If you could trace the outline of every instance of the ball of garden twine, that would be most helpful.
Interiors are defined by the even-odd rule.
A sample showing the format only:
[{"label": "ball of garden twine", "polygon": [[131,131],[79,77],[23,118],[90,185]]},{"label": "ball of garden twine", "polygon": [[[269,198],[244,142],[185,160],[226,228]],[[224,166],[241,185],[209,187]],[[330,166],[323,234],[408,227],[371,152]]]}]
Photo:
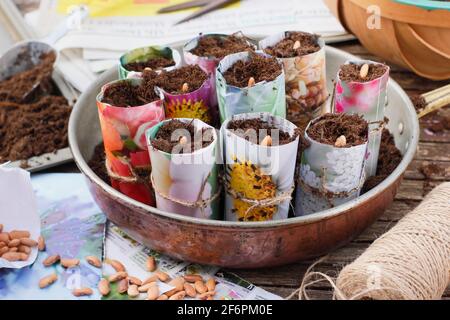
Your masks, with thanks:
[{"label": "ball of garden twine", "polygon": [[394,227],[379,238],[368,247],[365,252],[352,263],[343,268],[336,280],[323,273],[310,271],[314,265],[308,270],[298,291],[300,299],[309,299],[307,288],[316,283],[326,281],[330,283],[334,290],[333,299],[412,299],[416,300],[437,299],[441,298],[450,281],[450,183],[446,182],[440,185],[430,192],[421,204],[399,221]]}]

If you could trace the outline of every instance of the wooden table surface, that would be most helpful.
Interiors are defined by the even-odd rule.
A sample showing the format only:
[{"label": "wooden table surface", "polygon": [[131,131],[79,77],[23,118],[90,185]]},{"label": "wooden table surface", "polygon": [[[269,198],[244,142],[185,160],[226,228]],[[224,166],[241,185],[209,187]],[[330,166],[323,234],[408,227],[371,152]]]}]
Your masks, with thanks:
[{"label": "wooden table surface", "polygon": [[[314,269],[323,272],[335,277],[341,268],[356,259],[375,239],[390,229],[400,219],[407,213],[417,206],[427,192],[437,185],[444,181],[450,181],[450,130],[443,130],[434,133],[429,129],[438,121],[443,120],[431,115],[420,120],[421,132],[419,146],[416,156],[406,172],[402,183],[393,203],[377,221],[354,240],[347,245],[329,254],[327,258]],[[256,285],[281,296],[286,297],[299,287],[305,271],[315,261],[304,261],[280,267],[255,270],[232,270],[238,275]],[[418,76],[398,66],[391,65],[391,77],[409,94],[420,94],[448,84],[448,81],[432,81]],[[356,41],[343,43],[332,46],[349,52],[362,58],[380,61],[377,57],[370,54]],[[308,292],[312,298],[321,299],[330,299],[332,295],[331,287],[324,284],[319,284],[312,287]],[[432,163],[441,168],[441,174],[425,177],[420,169]],[[44,172],[79,172],[73,163],[53,168]],[[14,0],[24,7],[31,2],[35,4],[38,0]],[[450,285],[444,295],[444,299],[450,299]]]}]

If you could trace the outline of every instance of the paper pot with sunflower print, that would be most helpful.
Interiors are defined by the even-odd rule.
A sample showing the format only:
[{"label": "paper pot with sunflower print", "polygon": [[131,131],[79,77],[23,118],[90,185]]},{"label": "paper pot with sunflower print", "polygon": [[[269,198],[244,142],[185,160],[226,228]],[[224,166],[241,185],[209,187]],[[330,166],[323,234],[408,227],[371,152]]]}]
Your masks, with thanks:
[{"label": "paper pot with sunflower print", "polygon": [[119,79],[134,78],[139,78],[142,76],[142,72],[145,67],[151,67],[154,71],[162,70],[166,70],[168,71],[178,67],[181,63],[181,57],[178,51],[169,47],[157,46],[149,46],[135,49],[128,52],[121,56],[118,67]]},{"label": "paper pot with sunflower print", "polygon": [[164,103],[166,115],[167,118],[189,118],[198,119],[208,124],[215,125],[218,121],[218,112],[214,91],[213,79],[209,75],[208,77],[199,88],[193,91],[184,93],[171,93],[161,88],[159,88],[164,97]]},{"label": "paper pot with sunflower print", "polygon": [[384,112],[387,94],[387,85],[389,77],[389,66],[369,60],[359,60],[355,61],[347,61],[344,65],[355,64],[359,69],[366,63],[369,67],[369,77],[372,66],[377,66],[385,70],[371,81],[360,80],[352,81],[341,79],[341,70],[338,71],[336,85],[333,112],[338,113],[344,112],[347,113],[353,113],[361,115],[369,122],[369,134],[368,157],[366,165],[366,172],[367,176],[371,176],[375,175],[377,166],[384,116]]},{"label": "paper pot with sunflower print", "polygon": [[273,81],[261,81],[245,87],[239,87],[228,84],[225,78],[224,73],[234,65],[237,61],[249,61],[255,55],[260,55],[264,57],[271,57],[261,52],[242,52],[226,56],[219,64],[216,74],[216,88],[221,122],[234,115],[245,113],[262,112],[267,112],[275,116],[286,117],[285,75],[280,62],[281,72]]},{"label": "paper pot with sunflower print", "polygon": [[112,85],[124,82],[129,82],[134,86],[140,86],[141,79],[129,79],[125,80],[119,80],[106,84],[98,95],[96,100],[106,156],[106,164],[111,181],[113,187],[130,197],[134,199],[150,205],[154,205],[154,198],[148,178],[151,169],[146,140],[145,135],[145,131],[164,119],[164,111],[162,98],[153,102],[137,106],[130,107],[118,106],[103,102],[105,90]]},{"label": "paper pot with sunflower print", "polygon": [[[218,137],[215,129],[209,125],[197,119],[185,119],[166,120],[146,131],[146,135],[149,147],[149,152],[152,163],[152,181],[155,192],[157,208],[168,212],[172,212],[192,217],[208,219],[219,219],[221,215],[219,211],[220,197],[220,187],[218,183],[218,166],[217,162],[218,148]],[[178,153],[172,151],[171,153],[158,149],[154,142],[158,137],[158,133],[165,124],[175,120],[180,121],[194,127],[195,132],[194,143],[203,139],[211,143],[192,152],[189,147],[188,152]],[[181,137],[188,137],[188,141],[192,139],[190,134],[186,134],[182,131],[174,131],[172,137],[179,141]]]},{"label": "paper pot with sunflower print", "polygon": [[[221,129],[221,138],[223,149],[223,158],[225,169],[225,219],[231,221],[263,221],[283,219],[287,218],[290,205],[291,195],[293,190],[296,159],[299,139],[296,126],[282,117],[274,116],[269,113],[247,113],[232,116],[223,123]],[[248,125],[251,126],[252,121],[260,121],[268,125],[267,131],[262,130],[257,136],[255,130],[249,132],[249,129],[235,129],[235,125],[243,122],[239,121],[251,121]],[[268,144],[263,142],[268,140],[272,142]],[[288,139],[281,137],[287,135]],[[283,130],[283,134],[278,132]]]},{"label": "paper pot with sunflower print", "polygon": [[[288,118],[296,124],[304,128],[310,120],[326,112],[325,107],[328,96],[328,92],[326,84],[326,63],[325,44],[323,39],[315,35],[302,32],[286,31],[265,38],[259,42],[259,48],[265,52],[274,55],[282,61],[285,73],[287,106],[288,110]],[[300,53],[303,51],[292,50],[291,54],[288,54],[289,50],[283,54],[269,49],[286,39],[295,39],[295,34],[301,34],[310,36],[316,42],[317,48],[315,52]],[[303,46],[299,41],[298,45]],[[291,40],[294,44],[295,47],[295,42]]]},{"label": "paper pot with sunflower print", "polygon": [[303,150],[300,163],[299,173],[295,205],[295,214],[298,216],[311,214],[337,206],[355,198],[359,196],[361,188],[365,179],[364,168],[367,145],[367,140],[359,145],[338,147],[334,145],[319,142],[311,138],[308,134],[308,130],[313,123],[321,118],[316,118],[309,123],[304,134],[305,144],[310,146]]}]

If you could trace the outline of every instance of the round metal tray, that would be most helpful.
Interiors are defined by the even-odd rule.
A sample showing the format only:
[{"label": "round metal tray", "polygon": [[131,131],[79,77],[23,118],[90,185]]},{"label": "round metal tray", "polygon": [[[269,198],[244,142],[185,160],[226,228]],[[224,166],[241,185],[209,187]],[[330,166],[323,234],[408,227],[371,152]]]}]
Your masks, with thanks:
[{"label": "round metal tray", "polygon": [[[399,186],[404,172],[413,158],[418,144],[419,128],[416,113],[407,95],[396,82],[390,79],[388,86],[388,101],[385,114],[390,119],[388,127],[395,137],[396,144],[404,158],[394,172],[379,185],[365,194],[343,205],[311,215],[274,221],[258,222],[235,222],[197,219],[159,210],[136,201],[120,193],[101,180],[87,165],[95,146],[102,140],[95,99],[102,85],[117,78],[117,69],[112,69],[105,73],[82,94],[74,108],[69,122],[69,143],[77,165],[86,178],[90,190],[95,200],[110,220],[119,226],[132,237],[148,246],[176,258],[204,264],[210,264],[233,268],[254,268],[280,265],[321,255],[347,243],[375,221],[392,202]],[[357,58],[336,48],[326,47],[328,85],[331,93],[332,84],[340,65],[349,59]],[[179,50],[182,44],[171,46]]]}]

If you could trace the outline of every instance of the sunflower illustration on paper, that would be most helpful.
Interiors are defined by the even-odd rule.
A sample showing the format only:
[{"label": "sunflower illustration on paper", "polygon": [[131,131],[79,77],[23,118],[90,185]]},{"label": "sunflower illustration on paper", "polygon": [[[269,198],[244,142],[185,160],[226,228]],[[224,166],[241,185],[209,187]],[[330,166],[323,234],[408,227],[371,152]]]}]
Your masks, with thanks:
[{"label": "sunflower illustration on paper", "polygon": [[207,123],[211,123],[211,118],[208,107],[203,100],[194,101],[189,99],[190,100],[183,99],[182,101],[174,99],[167,103],[166,108],[166,116],[169,118],[192,118],[199,119]]},{"label": "sunflower illustration on paper", "polygon": [[[241,162],[235,158],[235,163],[227,167],[229,183],[231,189],[238,194],[247,199],[260,200],[276,197],[276,185],[272,180],[271,176],[263,174],[260,168],[248,161]],[[244,201],[234,197],[232,210],[236,215],[238,221],[262,221],[271,220],[277,210],[277,206],[258,207],[249,210],[252,205]]]},{"label": "sunflower illustration on paper", "polygon": [[164,95],[164,103],[166,115],[166,118],[187,118],[198,119],[208,124],[214,125],[217,120],[218,114],[217,106],[215,103],[215,89],[213,85],[213,78],[211,77],[204,82],[200,88],[192,92],[177,94],[172,94],[160,88],[158,90]]}]

